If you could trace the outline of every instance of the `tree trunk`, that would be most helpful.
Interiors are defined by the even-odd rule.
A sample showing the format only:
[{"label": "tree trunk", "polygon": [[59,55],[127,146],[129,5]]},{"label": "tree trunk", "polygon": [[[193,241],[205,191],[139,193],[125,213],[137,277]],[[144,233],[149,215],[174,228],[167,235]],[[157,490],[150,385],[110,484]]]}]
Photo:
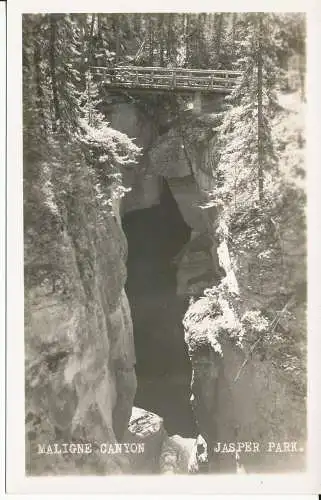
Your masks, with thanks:
[{"label": "tree trunk", "polygon": [[57,32],[57,26],[56,21],[52,15],[50,15],[50,38],[49,55],[51,83],[52,89],[53,98],[54,118],[52,124],[53,131],[57,131],[57,124],[60,118],[59,100],[58,95],[58,90],[56,74],[55,46],[56,42]]},{"label": "tree trunk", "polygon": [[[117,65],[120,59],[121,46],[120,45],[120,36],[119,27],[120,23],[118,25],[117,21],[114,25],[116,39],[115,44],[116,42],[116,51],[115,49],[116,55],[116,65]],[[120,18],[120,14],[119,17]],[[118,20],[120,21],[120,19]]]},{"label": "tree trunk", "polygon": [[160,54],[159,52],[160,60],[160,66],[164,66],[164,42],[163,35],[164,37],[163,22],[163,15],[161,14],[160,13],[158,23],[158,27],[160,46]]},{"label": "tree trunk", "polygon": [[42,86],[41,70],[40,65],[41,57],[40,46],[38,40],[35,40],[34,51],[34,66],[35,70],[36,92],[36,98],[37,106],[41,122],[42,127],[45,132],[47,131],[47,125],[45,120],[44,111],[44,94]]},{"label": "tree trunk", "polygon": [[153,42],[154,44],[153,35],[153,21],[151,15],[149,18],[149,66],[152,66],[153,64]]},{"label": "tree trunk", "polygon": [[220,57],[222,41],[223,21],[223,13],[219,13],[216,18],[215,29],[215,57],[217,62],[219,61]]},{"label": "tree trunk", "polygon": [[235,43],[236,27],[237,17],[237,13],[233,13],[232,20],[232,25],[231,42],[231,55],[234,55],[235,53]]},{"label": "tree trunk", "polygon": [[93,37],[94,33],[95,15],[96,14],[92,14],[91,20],[90,31],[90,35],[88,43],[88,66],[92,66],[94,62],[94,42]]},{"label": "tree trunk", "polygon": [[197,28],[196,45],[197,49],[196,50],[198,64],[199,68],[203,66],[203,57],[204,55],[202,49],[202,45],[201,41],[202,35],[202,14],[198,14],[197,21]]},{"label": "tree trunk", "polygon": [[87,88],[88,110],[88,121],[89,125],[92,125],[92,117],[91,86],[91,79],[90,66],[93,66],[94,60],[94,30],[95,18],[95,14],[92,14],[91,18],[90,29],[90,35],[88,40],[87,49],[88,72],[87,73],[88,77],[87,78]]},{"label": "tree trunk", "polygon": [[186,65],[187,67],[190,63],[190,14],[185,14],[186,18],[185,30],[185,34],[186,60]]},{"label": "tree trunk", "polygon": [[263,112],[263,96],[263,77],[262,38],[263,23],[262,14],[258,14],[258,27],[257,34],[258,38],[257,51],[257,65],[258,69],[257,76],[257,86],[258,124],[258,191],[259,201],[262,202],[264,197],[264,135]]},{"label": "tree trunk", "polygon": [[86,14],[82,17],[80,17],[80,29],[82,38],[81,43],[82,41],[82,47],[83,49],[81,53],[81,67],[80,71],[82,86],[82,90],[85,90],[86,86],[86,73],[87,67],[86,69],[87,63],[85,62],[85,58],[87,54],[88,32],[87,18],[87,14]]},{"label": "tree trunk", "polygon": [[167,42],[167,53],[168,59],[171,63],[172,62],[173,54],[173,41],[172,22],[172,16],[170,13],[168,16],[168,23]]}]

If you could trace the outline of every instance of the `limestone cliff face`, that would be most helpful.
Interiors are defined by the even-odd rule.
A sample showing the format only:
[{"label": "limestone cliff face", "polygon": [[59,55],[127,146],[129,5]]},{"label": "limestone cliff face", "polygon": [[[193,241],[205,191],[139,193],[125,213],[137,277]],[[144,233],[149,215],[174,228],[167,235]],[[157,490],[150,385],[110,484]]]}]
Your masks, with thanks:
[{"label": "limestone cliff face", "polygon": [[[191,400],[199,429],[207,444],[207,470],[211,472],[237,472],[237,463],[241,463],[247,473],[258,472],[288,471],[292,468],[304,470],[305,462],[304,453],[284,454],[277,455],[268,452],[268,442],[298,441],[297,448],[304,447],[304,417],[302,413],[302,398],[293,391],[290,384],[280,376],[280,371],[276,369],[270,359],[264,359],[255,352],[249,357],[246,350],[235,342],[234,329],[240,325],[234,311],[228,306],[223,307],[211,298],[204,306],[203,314],[198,301],[191,305],[184,318],[186,337],[193,368],[193,374],[191,386],[192,396]],[[243,448],[238,454],[216,452],[217,443],[234,443],[239,442],[258,443],[258,453],[245,453]],[[214,312],[213,304],[218,306]]]},{"label": "limestone cliff face", "polygon": [[93,180],[86,165],[82,165],[77,173],[74,169],[70,183],[74,192],[69,193],[69,202],[63,210],[57,203],[54,194],[59,192],[52,178],[52,196],[48,206],[48,178],[42,178],[28,188],[27,206],[32,202],[31,216],[26,212],[25,251],[25,325],[26,365],[26,420],[27,424],[26,451],[27,471],[32,474],[97,473],[116,473],[124,470],[127,465],[116,459],[94,453],[90,456],[60,455],[37,455],[37,443],[43,444],[65,442],[111,443],[121,439],[129,420],[136,388],[135,363],[132,322],[127,298],[124,289],[126,277],[126,241],[117,216],[118,205],[114,205],[114,214],[109,210],[103,212],[95,203]]},{"label": "limestone cliff face", "polygon": [[[121,130],[136,138],[138,144],[145,146],[145,151],[139,164],[129,172],[125,174],[125,184],[131,189],[122,203],[122,213],[150,207],[159,203],[162,187],[162,179],[166,180],[169,188],[186,223],[192,230],[190,240],[173,261],[177,267],[177,294],[183,296],[196,296],[202,293],[203,289],[218,282],[225,273],[219,261],[217,250],[219,242],[215,232],[217,221],[217,214],[215,209],[205,207],[208,200],[206,193],[211,189],[213,181],[210,173],[213,162],[213,158],[208,159],[208,148],[203,146],[206,139],[205,130],[212,127],[216,120],[215,115],[205,115],[201,123],[194,117],[193,122],[183,128],[175,125],[164,134],[155,137],[147,136],[146,129],[142,130],[134,120],[122,123],[116,120],[111,124],[121,126]],[[127,114],[138,112],[129,104]],[[117,115],[115,110],[112,116]],[[205,154],[207,161],[203,160]],[[131,122],[132,128],[128,128]]]},{"label": "limestone cliff face", "polygon": [[[303,439],[302,397],[294,392],[286,379],[282,378],[271,357],[264,357],[259,349],[250,355],[247,343],[242,343],[242,336],[250,330],[241,317],[247,309],[264,309],[278,306],[283,293],[286,302],[296,296],[290,316],[278,319],[281,326],[298,334],[305,328],[304,301],[299,299],[304,280],[304,267],[297,268],[297,259],[305,255],[304,242],[298,240],[295,228],[303,225],[300,211],[296,215],[296,222],[285,220],[275,230],[275,239],[282,247],[278,269],[270,268],[267,253],[261,256],[268,264],[259,276],[256,271],[259,253],[238,244],[229,249],[227,229],[221,224],[218,211],[209,205],[208,192],[214,187],[211,173],[216,165],[215,135],[212,130],[218,118],[212,112],[186,121],[161,136],[156,135],[151,121],[143,117],[134,104],[112,105],[110,112],[111,126],[129,135],[144,149],[139,164],[124,171],[124,183],[130,190],[122,200],[105,210],[95,204],[95,184],[89,170],[83,164],[78,171],[69,172],[68,183],[74,187],[69,194],[69,202],[62,210],[54,194],[64,190],[65,186],[55,186],[57,176],[48,171],[40,181],[28,187],[32,217],[27,221],[25,234],[26,292],[25,296],[27,463],[29,473],[78,473],[109,473],[126,472],[136,466],[123,459],[93,454],[90,460],[46,457],[37,454],[35,444],[79,439],[94,442],[115,442],[121,439],[128,425],[136,389],[135,358],[132,321],[125,290],[127,246],[119,215],[159,204],[164,178],[186,223],[191,229],[190,239],[172,261],[176,269],[177,296],[194,298],[184,317],[185,337],[193,369],[192,400],[203,449],[199,454],[203,465],[192,465],[196,470],[237,471],[236,454],[215,455],[214,443],[218,441],[257,441],[261,442]],[[248,471],[280,469],[274,458],[263,453],[260,460],[243,453],[241,460]],[[169,441],[170,457],[176,453],[176,444]],[[296,467],[303,467],[302,457],[293,458]],[[163,442],[157,438],[157,449],[165,446]],[[48,190],[52,184],[56,187],[48,198]],[[204,289],[212,288],[212,294],[204,295]],[[184,472],[188,464],[184,457]]]},{"label": "limestone cliff face", "polygon": [[[120,210],[122,214],[129,211],[147,208],[158,204],[160,199],[161,185],[159,174],[152,174],[149,169],[147,156],[145,152],[139,160],[138,164],[124,170],[123,177],[124,185],[130,190],[122,200]],[[133,103],[129,103],[115,104],[110,106],[108,113],[112,127],[135,139],[135,143],[144,150],[143,152],[147,151],[157,136],[153,122],[149,117],[145,114]]]},{"label": "limestone cliff face", "polygon": [[[273,471],[288,470],[292,467],[302,470],[305,466],[304,450],[306,437],[305,384],[306,301],[305,296],[305,233],[304,192],[289,182],[287,170],[284,186],[284,196],[274,214],[251,213],[246,220],[241,218],[232,224],[229,233],[222,220],[219,227],[220,215],[211,219],[211,213],[207,212],[212,229],[212,237],[218,242],[216,246],[216,257],[224,271],[220,286],[210,294],[191,304],[184,318],[185,336],[193,366],[192,391],[192,401],[200,430],[208,445],[208,466],[211,471],[236,471],[239,459],[247,471],[264,470]],[[189,152],[196,182],[205,195],[211,183],[208,173],[210,168],[215,168],[215,152],[212,158],[207,147],[198,155],[195,147]],[[256,441],[260,443],[260,453],[257,457],[244,453],[238,455],[214,453],[214,442]],[[297,441],[302,451],[294,456],[282,455],[277,458],[266,452],[268,441]],[[257,332],[254,336],[249,318],[261,312],[269,318],[270,324],[268,335]],[[295,168],[304,168],[302,154],[294,142],[289,141],[292,150],[280,154],[280,163],[288,168],[290,154],[296,154]],[[298,131],[291,130],[288,134],[297,135]],[[257,234],[256,240],[250,235]],[[293,127],[292,119],[288,127]]]},{"label": "limestone cliff face", "polygon": [[[208,205],[208,192],[214,187],[211,173],[216,165],[215,135],[207,133],[215,121],[215,115],[205,115],[182,127],[173,127],[154,142],[145,157],[145,170],[134,182],[132,195],[135,202],[129,210],[139,206],[140,201],[148,198],[148,183],[157,185],[160,176],[165,178],[183,217],[192,230],[190,240],[174,260],[177,270],[177,295],[193,296],[196,300],[189,308],[184,319],[186,339],[193,368],[192,385],[192,402],[200,431],[207,443],[208,469],[214,472],[225,471],[236,471],[239,459],[247,471],[287,469],[292,466],[300,469],[304,467],[304,456],[300,454],[275,460],[275,456],[264,452],[268,442],[298,440],[304,447],[305,423],[302,389],[298,379],[298,387],[293,386],[293,377],[287,377],[287,367],[293,366],[293,359],[289,365],[276,362],[274,354],[259,346],[250,356],[249,348],[256,338],[251,339],[251,328],[241,316],[248,310],[262,311],[271,315],[291,301],[289,314],[282,314],[277,320],[279,326],[297,338],[305,329],[304,283],[305,279],[304,254],[304,212],[301,197],[297,201],[297,209],[294,213],[289,202],[290,218],[286,216],[275,224],[258,220],[258,225],[264,222],[259,244],[263,248],[251,248],[243,230],[228,233],[216,210]],[[214,442],[257,441],[261,447],[259,456],[244,454],[214,454]],[[221,285],[221,298],[200,298],[205,288]],[[271,251],[263,253],[267,246],[268,239],[272,239]],[[217,302],[217,310],[211,313],[212,304]],[[157,203],[157,193],[149,203]],[[233,240],[232,252],[227,239]],[[242,234],[243,246],[237,234]]]}]

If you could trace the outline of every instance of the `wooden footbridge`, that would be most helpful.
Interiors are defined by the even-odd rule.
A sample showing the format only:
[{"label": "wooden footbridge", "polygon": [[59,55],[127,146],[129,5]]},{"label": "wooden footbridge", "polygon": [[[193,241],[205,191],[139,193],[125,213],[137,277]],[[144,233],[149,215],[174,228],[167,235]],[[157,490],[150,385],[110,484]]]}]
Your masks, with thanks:
[{"label": "wooden footbridge", "polygon": [[174,92],[193,93],[197,92],[202,93],[219,93],[230,94],[238,83],[242,73],[237,71],[223,70],[212,70],[156,67],[120,66],[111,68],[103,67],[91,67],[92,74],[100,78],[107,88],[115,90],[136,90],[157,91]]}]

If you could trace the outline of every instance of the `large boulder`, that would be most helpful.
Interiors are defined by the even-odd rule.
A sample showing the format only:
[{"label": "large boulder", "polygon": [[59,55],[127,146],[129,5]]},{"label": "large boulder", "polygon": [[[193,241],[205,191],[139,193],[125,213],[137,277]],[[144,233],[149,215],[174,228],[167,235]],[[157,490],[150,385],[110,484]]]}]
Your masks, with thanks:
[{"label": "large boulder", "polygon": [[163,474],[188,474],[190,461],[193,452],[195,439],[193,438],[184,438],[179,435],[173,435],[164,440],[162,447],[160,458],[160,472]]},{"label": "large boulder", "polygon": [[163,419],[154,413],[137,407],[133,407],[129,423],[128,429],[123,438],[123,443],[132,444],[132,453],[130,454],[131,472],[137,474],[142,474],[159,473],[160,469],[160,458],[163,445],[167,438],[167,434],[164,428]]},{"label": "large boulder", "polygon": [[[237,472],[237,466],[241,462],[246,472],[274,471],[303,470],[305,466],[304,445],[304,432],[301,427],[302,420],[298,411],[301,404],[301,413],[304,412],[299,395],[289,388],[286,380],[281,378],[271,359],[264,359],[256,351],[251,353],[242,345],[243,326],[237,318],[235,311],[221,291],[214,291],[191,304],[184,318],[185,334],[193,369],[191,388],[192,395],[191,401],[200,432],[207,444],[209,472]],[[269,442],[286,442],[297,441],[297,451],[293,453],[282,452],[277,455],[268,451]],[[243,447],[238,454],[236,449],[226,452],[223,448],[224,443],[239,443],[252,443],[247,452]],[[221,442],[221,451],[217,446]],[[253,443],[259,443],[256,448]]]}]

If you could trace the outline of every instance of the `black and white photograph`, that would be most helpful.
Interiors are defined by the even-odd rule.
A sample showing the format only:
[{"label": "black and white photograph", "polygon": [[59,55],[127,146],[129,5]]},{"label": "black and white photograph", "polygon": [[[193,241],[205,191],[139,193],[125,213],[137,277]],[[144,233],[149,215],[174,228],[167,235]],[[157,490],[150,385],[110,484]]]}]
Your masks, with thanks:
[{"label": "black and white photograph", "polygon": [[307,209],[306,113],[308,102],[307,81],[307,17],[304,12],[196,11],[176,12],[30,12],[21,14],[22,66],[24,371],[24,460],[26,477],[145,476],[227,477],[307,473],[308,446]]}]

